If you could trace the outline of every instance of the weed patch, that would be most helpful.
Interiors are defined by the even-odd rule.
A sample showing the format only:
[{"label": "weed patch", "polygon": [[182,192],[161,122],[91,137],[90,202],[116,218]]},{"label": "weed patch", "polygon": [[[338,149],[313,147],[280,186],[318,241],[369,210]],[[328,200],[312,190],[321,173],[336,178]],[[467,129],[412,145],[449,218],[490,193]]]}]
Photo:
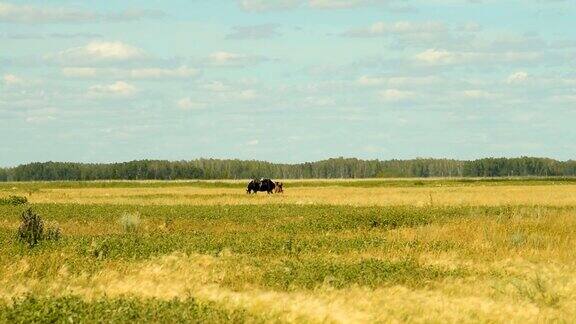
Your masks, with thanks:
[{"label": "weed patch", "polygon": [[275,269],[264,274],[264,283],[269,286],[283,290],[297,288],[312,289],[322,285],[327,285],[337,288],[343,288],[355,285],[373,287],[389,285],[406,285],[412,287],[423,287],[433,282],[448,277],[461,277],[466,273],[462,270],[447,270],[433,266],[423,266],[412,260],[392,261],[373,259],[369,259],[354,263],[346,263],[322,260],[286,260]]},{"label": "weed patch", "polygon": [[229,311],[213,303],[200,302],[194,299],[165,301],[152,299],[102,299],[90,302],[86,302],[77,297],[37,298],[29,296],[22,299],[15,299],[12,305],[0,304],[0,322],[13,323],[123,323],[131,322],[148,323],[229,323],[260,322],[257,318],[242,310]]},{"label": "weed patch", "polygon": [[28,199],[26,197],[20,196],[11,196],[4,198],[0,198],[0,205],[10,205],[14,206],[23,205],[28,203]]}]

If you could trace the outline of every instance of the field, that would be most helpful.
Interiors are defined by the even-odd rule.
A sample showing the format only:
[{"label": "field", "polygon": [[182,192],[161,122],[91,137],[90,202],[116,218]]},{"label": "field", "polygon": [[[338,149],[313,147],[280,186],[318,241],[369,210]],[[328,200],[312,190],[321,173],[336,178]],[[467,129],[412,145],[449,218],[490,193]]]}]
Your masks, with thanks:
[{"label": "field", "polygon": [[[25,196],[30,202],[25,205],[0,204],[0,322],[183,322],[336,322],[347,323],[386,322],[573,322],[576,318],[576,181],[572,179],[504,179],[410,180],[352,180],[285,181],[285,195],[245,195],[242,181],[1,183],[0,197]],[[31,206],[47,223],[60,228],[63,236],[58,240],[46,240],[31,248],[16,239],[21,213]]]}]

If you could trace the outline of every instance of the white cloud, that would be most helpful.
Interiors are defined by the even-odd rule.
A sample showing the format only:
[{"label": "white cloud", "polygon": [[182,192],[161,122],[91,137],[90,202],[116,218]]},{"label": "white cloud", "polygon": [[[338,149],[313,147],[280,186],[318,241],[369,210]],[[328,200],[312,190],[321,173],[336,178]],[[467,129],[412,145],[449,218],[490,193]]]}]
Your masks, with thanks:
[{"label": "white cloud", "polygon": [[[19,88],[27,88],[26,94],[30,89],[43,83],[41,79],[30,77],[23,77],[19,75],[8,73],[0,77],[0,84],[3,84],[8,87]],[[42,91],[39,88],[38,90]]]},{"label": "white cloud", "polygon": [[[389,0],[238,0],[240,7],[244,10],[253,12],[257,12],[293,9],[303,7],[314,9],[341,9],[372,5],[385,5],[395,9],[407,10],[406,3],[403,1]],[[393,7],[391,6],[398,3],[399,7]]]},{"label": "white cloud", "polygon": [[67,77],[82,78],[101,78],[149,80],[160,79],[181,79],[192,78],[198,75],[198,70],[184,66],[180,67],[171,69],[169,68],[147,68],[129,69],[107,68],[79,67],[66,67],[62,69],[62,74]]},{"label": "white cloud", "polygon": [[89,87],[88,92],[89,96],[94,97],[129,97],[134,95],[137,91],[136,87],[126,82],[122,81],[118,81],[112,84],[100,85],[96,85]]},{"label": "white cloud", "polygon": [[414,9],[408,5],[409,1],[397,0],[307,0],[308,7],[316,9],[338,9],[355,8],[365,6],[385,6],[389,9],[396,11],[411,11]]},{"label": "white cloud", "polygon": [[397,102],[404,101],[410,99],[414,97],[414,93],[409,91],[404,91],[396,89],[388,89],[379,92],[379,96],[382,101],[389,102]]},{"label": "white cloud", "polygon": [[239,0],[240,7],[244,10],[254,12],[289,9],[294,8],[300,5],[302,1],[300,0]]},{"label": "white cloud", "polygon": [[444,81],[440,78],[435,76],[402,76],[382,77],[366,76],[361,76],[357,81],[359,85],[367,87],[372,87],[386,85],[392,87],[408,88],[413,87],[434,85]]},{"label": "white cloud", "polygon": [[245,57],[244,56],[239,54],[222,51],[218,52],[216,52],[211,54],[209,57],[212,62],[218,65],[225,65],[230,63],[241,59]]},{"label": "white cloud", "polygon": [[230,91],[231,89],[231,87],[227,85],[220,81],[213,81],[202,85],[203,90],[204,89],[213,92],[221,92]]},{"label": "white cloud", "polygon": [[526,72],[521,71],[511,74],[507,79],[507,83],[510,84],[517,84],[525,82],[529,77],[529,74]]},{"label": "white cloud", "polygon": [[348,8],[356,6],[363,1],[357,0],[310,0],[309,2],[309,6],[313,8],[327,9],[344,8]]},{"label": "white cloud", "polygon": [[204,109],[206,106],[206,104],[199,102],[193,101],[191,98],[188,97],[180,99],[176,102],[177,107],[182,110],[189,110]]},{"label": "white cloud", "polygon": [[246,143],[246,145],[251,146],[255,146],[259,144],[259,140],[255,139],[253,140],[251,140]]},{"label": "white cloud", "polygon": [[76,53],[98,59],[124,60],[138,58],[142,57],[145,53],[140,49],[135,47],[121,42],[112,42],[94,41],[83,47],[77,48],[75,52],[74,48],[71,53]]},{"label": "white cloud", "polygon": [[542,55],[537,52],[460,52],[456,52],[440,49],[428,49],[415,55],[414,58],[416,62],[428,65],[447,65],[473,63],[485,64],[502,63],[511,63],[521,61],[533,61],[539,59]]},{"label": "white cloud", "polygon": [[62,69],[62,74],[67,77],[88,78],[92,78],[96,77],[100,74],[100,70],[96,68],[84,67],[67,67]]},{"label": "white cloud", "polygon": [[243,66],[258,63],[264,60],[263,58],[255,56],[248,55],[229,52],[223,51],[219,51],[213,53],[209,55],[208,60],[208,64],[215,66],[225,67],[228,66]]},{"label": "white cloud", "polygon": [[365,76],[361,76],[357,81],[357,83],[363,86],[378,86],[384,84],[386,80],[385,78],[377,77]]},{"label": "white cloud", "polygon": [[279,35],[278,29],[280,25],[274,24],[260,24],[262,25],[242,26],[237,26],[233,27],[234,31],[226,36],[227,39],[266,39],[275,37]]},{"label": "white cloud", "polygon": [[230,88],[229,91],[221,92],[216,94],[212,99],[218,99],[224,102],[229,103],[250,102],[260,98],[260,94],[254,89],[236,89]]},{"label": "white cloud", "polygon": [[553,96],[551,98],[553,102],[562,103],[576,104],[576,94],[567,94],[563,95],[559,95]]},{"label": "white cloud", "polygon": [[0,2],[0,22],[33,24],[48,23],[73,23],[122,21],[135,20],[146,18],[155,18],[164,16],[165,14],[159,11],[149,10],[132,10],[116,13],[108,13],[104,14],[92,11],[59,7],[38,6],[28,5],[18,5],[5,2]]},{"label": "white cloud", "polygon": [[52,107],[48,107],[42,106],[41,108],[33,109],[26,109],[25,115],[26,115],[25,122],[32,124],[41,124],[49,122],[57,119],[56,117],[59,113],[59,109]]},{"label": "white cloud", "polygon": [[28,123],[35,124],[39,124],[44,123],[55,120],[56,118],[53,116],[29,116],[24,120]]},{"label": "white cloud", "polygon": [[453,63],[455,59],[455,55],[449,51],[443,50],[431,49],[426,50],[420,53],[415,56],[416,60],[425,63],[434,65],[437,64],[446,64]]},{"label": "white cloud", "polygon": [[53,55],[46,56],[47,59],[57,61],[66,64],[74,64],[80,62],[124,61],[128,60],[141,59],[145,57],[145,52],[141,49],[121,42],[93,41],[84,46],[71,48]]},{"label": "white cloud", "polygon": [[249,89],[247,90],[243,90],[236,93],[236,97],[241,100],[248,101],[250,101],[256,99],[258,96],[257,92],[255,90]]},{"label": "white cloud", "polygon": [[419,22],[401,21],[393,23],[381,22],[377,22],[367,28],[361,29],[354,29],[347,32],[343,35],[355,37],[372,37],[390,35],[398,35],[415,34],[426,35],[442,33],[446,32],[447,30],[446,26],[440,22]]},{"label": "white cloud", "polygon": [[129,74],[131,78],[138,79],[151,79],[174,78],[188,78],[196,76],[198,72],[194,69],[184,66],[175,69],[155,68],[148,68],[132,69]]},{"label": "white cloud", "polygon": [[[262,98],[263,97],[259,91],[254,88],[257,84],[244,80],[245,81],[234,82],[210,81],[203,83],[198,83],[199,88],[203,93],[208,95],[210,102],[216,102],[228,104],[231,103],[237,104],[244,103],[248,103]],[[262,90],[262,87],[257,89]]]},{"label": "white cloud", "polygon": [[475,22],[468,22],[460,27],[460,31],[467,32],[472,32],[470,33],[478,32],[482,30],[482,26],[479,24]]},{"label": "white cloud", "polygon": [[405,87],[426,86],[435,85],[439,84],[444,81],[441,77],[434,76],[406,77],[400,76],[398,77],[394,77],[388,78],[388,85],[396,87]]},{"label": "white cloud", "polygon": [[483,90],[472,89],[474,90],[466,90],[462,92],[462,95],[467,99],[479,100],[480,99],[492,99],[496,97],[494,94]]},{"label": "white cloud", "polygon": [[332,106],[336,104],[336,102],[333,98],[325,97],[307,97],[304,99],[304,103],[306,106],[315,107],[323,107]]},{"label": "white cloud", "polygon": [[2,2],[0,5],[0,21],[5,22],[30,23],[55,22],[59,22],[66,21],[70,22],[87,21],[93,21],[97,19],[96,14],[92,12],[73,10],[62,8],[46,8],[31,6],[14,5],[9,3]]},{"label": "white cloud", "polygon": [[12,86],[24,85],[25,84],[25,80],[12,74],[5,74],[3,77],[3,82],[5,85]]}]

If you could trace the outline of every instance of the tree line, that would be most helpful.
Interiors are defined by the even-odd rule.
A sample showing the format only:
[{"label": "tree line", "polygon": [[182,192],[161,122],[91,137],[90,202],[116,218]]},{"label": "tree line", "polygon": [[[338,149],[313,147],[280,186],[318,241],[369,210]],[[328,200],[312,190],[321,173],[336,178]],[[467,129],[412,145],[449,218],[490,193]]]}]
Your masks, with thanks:
[{"label": "tree line", "polygon": [[11,168],[0,168],[0,181],[18,181],[139,180],[218,179],[243,179],[267,177],[279,179],[332,178],[391,178],[414,177],[498,177],[521,176],[576,176],[576,160],[560,161],[546,158],[522,157],[520,158],[488,158],[469,161],[446,159],[376,160],[362,160],[354,158],[335,158],[321,161],[292,164],[284,164],[250,160],[199,159],[188,161],[143,160],[120,163],[97,163],[46,162],[26,164]]}]

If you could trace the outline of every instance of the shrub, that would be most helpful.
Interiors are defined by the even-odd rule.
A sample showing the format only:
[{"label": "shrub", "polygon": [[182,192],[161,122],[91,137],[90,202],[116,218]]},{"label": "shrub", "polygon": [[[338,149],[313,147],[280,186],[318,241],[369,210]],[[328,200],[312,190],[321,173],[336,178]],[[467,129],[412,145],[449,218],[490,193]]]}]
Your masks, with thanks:
[{"label": "shrub", "polygon": [[21,218],[21,224],[18,230],[18,237],[19,241],[26,243],[31,247],[35,246],[42,238],[44,227],[43,221],[39,215],[33,212],[31,207],[22,213]]},{"label": "shrub", "polygon": [[88,248],[87,251],[88,254],[100,260],[105,258],[108,256],[111,249],[111,243],[106,239],[99,241],[92,241],[92,242]]},{"label": "shrub", "polygon": [[47,240],[58,240],[62,237],[62,233],[59,224],[56,222],[49,222],[45,227],[43,238]]},{"label": "shrub", "polygon": [[141,222],[140,215],[138,212],[130,213],[126,212],[120,217],[119,221],[121,225],[125,232],[132,233],[137,231],[139,226]]},{"label": "shrub", "polygon": [[6,198],[0,198],[0,205],[11,205],[15,206],[22,205],[28,203],[28,199],[26,197],[20,196],[15,196],[13,195]]},{"label": "shrub", "polygon": [[46,227],[40,215],[33,212],[31,208],[29,208],[21,214],[21,223],[18,230],[18,240],[29,245],[27,246],[33,247],[38,244],[42,240],[59,240],[62,236],[60,228],[57,223],[50,223]]}]

